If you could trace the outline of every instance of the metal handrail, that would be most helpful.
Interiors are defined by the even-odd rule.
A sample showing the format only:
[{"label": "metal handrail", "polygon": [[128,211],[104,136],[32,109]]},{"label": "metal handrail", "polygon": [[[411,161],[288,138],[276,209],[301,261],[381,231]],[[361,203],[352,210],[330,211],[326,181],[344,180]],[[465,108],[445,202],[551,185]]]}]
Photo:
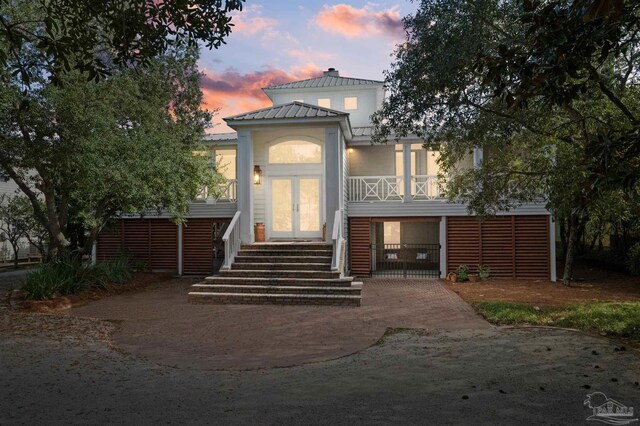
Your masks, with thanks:
[{"label": "metal handrail", "polygon": [[229,270],[241,245],[240,238],[240,223],[239,219],[242,212],[237,210],[222,238],[224,244],[225,254],[225,258],[221,270]]}]

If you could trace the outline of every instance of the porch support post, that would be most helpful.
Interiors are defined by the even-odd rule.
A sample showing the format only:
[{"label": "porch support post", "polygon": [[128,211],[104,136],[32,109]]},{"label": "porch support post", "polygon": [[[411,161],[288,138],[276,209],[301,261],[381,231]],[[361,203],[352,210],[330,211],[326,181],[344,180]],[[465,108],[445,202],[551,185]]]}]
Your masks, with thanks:
[{"label": "porch support post", "polygon": [[181,223],[179,224],[178,225],[178,248],[177,246],[178,252],[178,257],[177,261],[178,269],[178,275],[182,276],[183,274],[183,224]]},{"label": "porch support post", "polygon": [[483,148],[477,147],[475,147],[473,152],[474,156],[473,160],[474,168],[479,168],[479,167],[483,160]]},{"label": "porch support post", "polygon": [[404,191],[403,202],[412,202],[411,186],[412,188],[411,173],[411,145],[404,143],[403,146],[403,185]]},{"label": "porch support post", "polygon": [[[241,214],[239,222],[241,242],[247,244],[253,243],[254,239],[254,231],[253,226],[254,222],[253,199],[253,144],[251,132],[245,129],[238,129],[237,162],[238,162],[237,173],[237,207]],[[267,183],[262,182],[263,185]]]},{"label": "porch support post", "polygon": [[447,254],[446,231],[446,222],[447,218],[443,215],[440,219],[439,228],[439,233],[440,255],[440,278],[446,278],[447,272],[447,259],[446,252]]},{"label": "porch support post", "polygon": [[555,283],[557,279],[556,262],[556,223],[552,215],[549,218],[549,240],[550,248],[549,252],[550,270],[550,280]]},{"label": "porch support post", "polygon": [[341,191],[342,187],[342,151],[339,130],[337,126],[325,127],[325,189],[325,216],[327,239],[329,240],[333,230],[335,211],[341,208],[341,201],[343,194]]}]

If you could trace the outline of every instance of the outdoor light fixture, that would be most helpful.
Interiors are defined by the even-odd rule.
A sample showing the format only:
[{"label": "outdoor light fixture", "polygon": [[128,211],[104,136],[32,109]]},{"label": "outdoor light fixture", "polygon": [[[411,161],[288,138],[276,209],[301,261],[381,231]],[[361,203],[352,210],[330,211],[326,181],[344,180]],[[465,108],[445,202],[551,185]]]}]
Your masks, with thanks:
[{"label": "outdoor light fixture", "polygon": [[254,168],[254,184],[256,185],[260,185],[262,182],[262,171],[259,165],[255,165]]}]

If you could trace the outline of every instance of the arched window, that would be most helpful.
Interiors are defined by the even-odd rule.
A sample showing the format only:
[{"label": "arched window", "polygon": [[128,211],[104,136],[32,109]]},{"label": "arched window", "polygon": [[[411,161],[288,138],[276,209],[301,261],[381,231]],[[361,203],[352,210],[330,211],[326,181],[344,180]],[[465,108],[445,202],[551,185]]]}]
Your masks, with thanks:
[{"label": "arched window", "polygon": [[302,140],[292,140],[272,144],[268,149],[268,158],[270,164],[318,164],[322,163],[322,148],[320,144]]}]

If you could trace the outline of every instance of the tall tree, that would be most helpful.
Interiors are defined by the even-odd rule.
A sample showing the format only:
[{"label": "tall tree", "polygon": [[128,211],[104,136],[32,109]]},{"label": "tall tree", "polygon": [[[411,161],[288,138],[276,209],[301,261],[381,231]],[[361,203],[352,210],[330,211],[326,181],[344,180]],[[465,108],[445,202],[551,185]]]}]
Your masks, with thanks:
[{"label": "tall tree", "polygon": [[70,246],[69,228],[71,215],[89,231],[80,252],[89,253],[94,240],[110,218],[119,213],[141,213],[149,209],[168,209],[178,220],[188,211],[188,203],[204,185],[216,186],[220,176],[209,170],[208,159],[193,153],[200,150],[205,128],[210,121],[210,114],[200,109],[202,94],[199,88],[200,75],[197,68],[197,52],[190,47],[174,47],[167,55],[156,58],[143,70],[123,69],[97,83],[89,82],[78,71],[62,75],[62,86],[51,84],[44,78],[27,89],[5,74],[4,81],[11,83],[0,88],[0,165],[31,202],[36,217],[50,234],[49,248],[51,257]]},{"label": "tall tree", "polygon": [[23,81],[29,82],[33,75],[33,58],[23,57],[23,47],[28,44],[40,52],[36,57],[45,58],[53,81],[57,83],[62,72],[74,69],[96,79],[109,75],[114,67],[145,65],[153,58],[164,53],[173,44],[186,44],[193,49],[200,41],[210,48],[218,48],[232,31],[231,12],[242,10],[244,0],[196,0],[192,1],[160,0],[0,0],[0,67],[9,67],[10,71],[20,75]]},{"label": "tall tree", "polygon": [[[382,142],[393,134],[399,136],[414,133],[424,137],[427,144],[440,146],[442,173],[449,175],[445,192],[451,200],[467,202],[471,212],[489,216],[499,210],[508,210],[526,202],[544,200],[567,234],[564,283],[570,283],[576,243],[586,223],[590,208],[605,193],[614,189],[631,190],[637,185],[640,172],[637,115],[640,110],[638,72],[635,66],[640,50],[640,22],[637,2],[600,0],[507,1],[494,0],[423,0],[417,13],[406,19],[407,41],[396,51],[396,60],[386,77],[390,93],[380,111],[373,116],[376,129],[374,140]],[[485,160],[477,170],[458,170],[457,163],[475,147],[485,148]]]},{"label": "tall tree", "polygon": [[72,225],[86,228],[89,232],[77,251],[86,253],[108,219],[117,213],[140,213],[152,208],[169,210],[178,221],[188,210],[188,202],[205,184],[215,188],[221,176],[209,170],[207,159],[192,153],[201,149],[202,137],[211,117],[209,112],[200,110],[202,99],[197,66],[198,40],[217,48],[231,31],[230,12],[242,8],[242,0],[212,0],[191,2],[144,0],[99,2],[84,0],[57,0],[42,2],[19,0],[0,0],[0,173],[13,179],[30,201],[36,218],[49,234],[48,248],[50,257],[69,249],[72,239]]}]

